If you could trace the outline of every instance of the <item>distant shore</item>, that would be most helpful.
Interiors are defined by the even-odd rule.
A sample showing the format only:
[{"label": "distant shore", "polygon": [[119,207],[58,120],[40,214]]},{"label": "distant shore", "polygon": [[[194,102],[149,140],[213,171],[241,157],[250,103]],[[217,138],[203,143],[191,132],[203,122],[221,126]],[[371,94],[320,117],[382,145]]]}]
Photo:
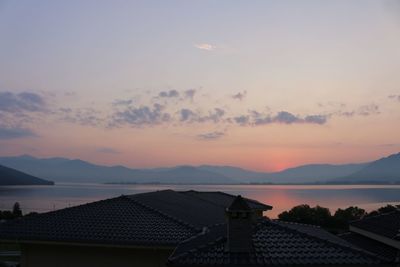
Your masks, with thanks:
[{"label": "distant shore", "polygon": [[371,181],[367,181],[365,182],[350,183],[340,182],[323,182],[317,183],[319,182],[309,183],[261,183],[257,182],[251,183],[172,183],[150,182],[145,182],[147,183],[139,182],[111,182],[101,183],[103,184],[114,185],[112,184],[119,185],[136,185],[134,184],[141,185],[400,185],[400,181],[394,182],[385,182]]}]

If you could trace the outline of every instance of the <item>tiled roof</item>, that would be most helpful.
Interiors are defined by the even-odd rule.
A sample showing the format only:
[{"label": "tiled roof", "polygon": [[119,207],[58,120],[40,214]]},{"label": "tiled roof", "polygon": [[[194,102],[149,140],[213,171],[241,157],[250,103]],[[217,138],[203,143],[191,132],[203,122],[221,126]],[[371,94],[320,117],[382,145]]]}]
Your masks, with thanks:
[{"label": "tiled roof", "polygon": [[225,221],[224,213],[225,207],[208,202],[171,190],[160,191],[131,195],[129,198],[140,202],[147,206],[151,207],[164,214],[167,214],[176,218],[200,230],[205,226],[223,222]]},{"label": "tiled roof", "polygon": [[313,236],[319,239],[338,244],[344,246],[352,246],[351,243],[350,243],[335,235],[334,235],[323,229],[319,226],[307,224],[298,223],[294,222],[289,222],[277,220],[274,220],[274,222],[281,226],[289,228],[308,235]]},{"label": "tiled roof", "polygon": [[359,234],[351,232],[350,232],[339,235],[341,239],[342,238],[352,244],[358,247],[370,252],[377,256],[390,262],[394,262],[399,259],[397,259],[399,251],[395,248],[372,239],[371,239]]},{"label": "tiled roof", "polygon": [[[226,222],[225,211],[235,198],[235,196],[220,192],[205,192],[189,191],[179,192],[171,190],[164,190],[152,192],[132,195],[128,197],[153,208],[162,213],[172,216],[201,230],[202,227]],[[251,208],[262,210],[267,210],[270,206],[258,202],[253,200],[245,199]]]},{"label": "tiled roof", "polygon": [[119,245],[160,246],[175,246],[178,242],[191,236],[197,232],[194,228],[171,217],[162,214],[141,204],[126,196],[122,196],[115,198],[91,203],[83,205],[42,214],[24,217],[23,218],[0,224],[0,240],[43,241],[73,242],[84,243],[109,244]]},{"label": "tiled roof", "polygon": [[388,238],[400,241],[400,209],[392,212],[376,215],[377,216],[366,217],[360,220],[352,221],[350,225],[361,229],[367,231],[380,235],[384,236]]},{"label": "tiled roof", "polygon": [[273,221],[263,219],[257,223],[252,236],[254,252],[244,253],[230,253],[226,248],[227,241],[226,234],[226,225],[223,224],[212,227],[208,231],[191,238],[181,243],[170,257],[168,263],[169,266],[179,267],[188,266],[234,266],[238,265],[251,266],[272,266],[313,265],[317,266],[324,265],[360,265],[377,264],[381,261],[371,254],[356,248],[335,242],[331,242],[326,236],[322,239],[317,237]]},{"label": "tiled roof", "polygon": [[[184,191],[179,193],[181,193],[195,197],[215,204],[217,205],[221,205],[225,208],[229,206],[231,204],[235,197],[234,195],[228,194],[224,192],[202,192],[190,190],[191,191]],[[255,200],[244,198],[249,206],[253,209],[256,210],[260,210],[264,211],[273,209],[272,208],[272,206],[264,204]]]},{"label": "tiled roof", "polygon": [[[225,222],[225,210],[235,197],[224,193],[205,193],[193,191],[183,192],[178,192],[170,190],[163,190],[154,192],[118,197],[69,208],[27,217],[5,223],[0,224],[0,240],[49,241],[128,245],[172,246],[189,237],[201,231],[204,226],[212,225]],[[264,205],[255,201],[247,200],[259,208]]]}]

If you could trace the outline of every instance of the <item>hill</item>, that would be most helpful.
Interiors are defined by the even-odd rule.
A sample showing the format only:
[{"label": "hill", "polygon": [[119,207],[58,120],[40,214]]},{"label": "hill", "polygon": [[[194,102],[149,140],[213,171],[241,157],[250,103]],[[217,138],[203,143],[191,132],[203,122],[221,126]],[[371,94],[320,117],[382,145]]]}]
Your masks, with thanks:
[{"label": "hill", "polygon": [[266,181],[273,183],[324,183],[336,178],[341,177],[347,176],[362,169],[369,164],[367,163],[363,163],[359,164],[346,164],[342,165],[320,164],[315,164],[305,165],[297,167],[287,169],[279,172],[273,173],[269,173],[266,177]]},{"label": "hill", "polygon": [[55,183],[50,181],[49,181],[35,177],[8,167],[0,166],[0,185],[52,185]]},{"label": "hill", "polygon": [[41,159],[25,155],[17,157],[0,157],[0,164],[13,168],[38,176],[60,182],[75,182],[94,183],[117,182],[157,183],[186,183],[190,184],[199,183],[231,183],[235,181],[223,175],[205,170],[201,170],[190,166],[180,166],[171,168],[149,169],[132,169],[122,166],[104,166],[94,164],[77,159],[72,160],[64,158],[53,158]]},{"label": "hill", "polygon": [[181,166],[165,168],[143,169],[134,169],[121,166],[106,166],[94,164],[77,159],[57,158],[49,158],[41,159],[30,156],[6,157],[0,157],[0,164],[32,175],[59,182],[102,183],[155,183],[214,184],[251,183],[273,183],[280,184],[289,183],[293,184],[322,183],[363,183],[367,181],[384,183],[391,182],[396,182],[400,180],[400,153],[369,163],[335,165],[329,164],[309,164],[283,170],[279,172],[258,172],[230,166],[215,166],[211,165],[191,166]]},{"label": "hill", "polygon": [[267,177],[269,173],[252,171],[237,167],[227,166],[200,165],[202,166],[197,167],[198,169],[207,171],[217,173],[226,177],[228,177],[238,182],[243,181],[257,181],[261,179],[263,179]]},{"label": "hill", "polygon": [[356,172],[345,177],[334,180],[337,182],[341,182],[360,183],[373,182],[375,183],[400,182],[400,152],[381,159],[372,162],[360,170]]}]

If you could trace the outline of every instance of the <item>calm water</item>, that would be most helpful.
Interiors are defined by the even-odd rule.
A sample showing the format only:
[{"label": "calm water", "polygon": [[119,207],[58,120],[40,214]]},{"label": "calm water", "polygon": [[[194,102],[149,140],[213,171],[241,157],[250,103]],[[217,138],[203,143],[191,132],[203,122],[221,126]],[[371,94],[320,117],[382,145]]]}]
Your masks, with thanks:
[{"label": "calm water", "polygon": [[271,217],[275,217],[282,211],[287,210],[296,205],[303,204],[318,205],[330,208],[332,212],[338,208],[354,205],[370,210],[388,204],[400,204],[400,185],[303,185],[117,185],[60,183],[53,186],[6,186],[0,187],[0,209],[10,209],[15,201],[19,201],[24,212],[28,212],[32,211],[43,212],[86,203],[107,198],[115,197],[124,194],[132,194],[157,190],[170,189],[179,190],[222,191],[233,194],[239,194],[273,206],[273,210],[266,214]]}]

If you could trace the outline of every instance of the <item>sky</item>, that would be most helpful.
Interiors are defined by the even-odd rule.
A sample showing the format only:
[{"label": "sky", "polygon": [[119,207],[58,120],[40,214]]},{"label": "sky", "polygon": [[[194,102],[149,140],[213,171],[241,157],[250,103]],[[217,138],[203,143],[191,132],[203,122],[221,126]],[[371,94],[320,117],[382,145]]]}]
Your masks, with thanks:
[{"label": "sky", "polygon": [[309,163],[329,163],[336,164],[370,161],[400,151],[400,2],[395,0],[283,1],[78,1],[0,1],[0,156],[31,155],[39,157],[58,157],[77,158],[104,165],[122,164],[130,167],[145,168],[191,164],[232,165],[260,171],[274,171]]}]

